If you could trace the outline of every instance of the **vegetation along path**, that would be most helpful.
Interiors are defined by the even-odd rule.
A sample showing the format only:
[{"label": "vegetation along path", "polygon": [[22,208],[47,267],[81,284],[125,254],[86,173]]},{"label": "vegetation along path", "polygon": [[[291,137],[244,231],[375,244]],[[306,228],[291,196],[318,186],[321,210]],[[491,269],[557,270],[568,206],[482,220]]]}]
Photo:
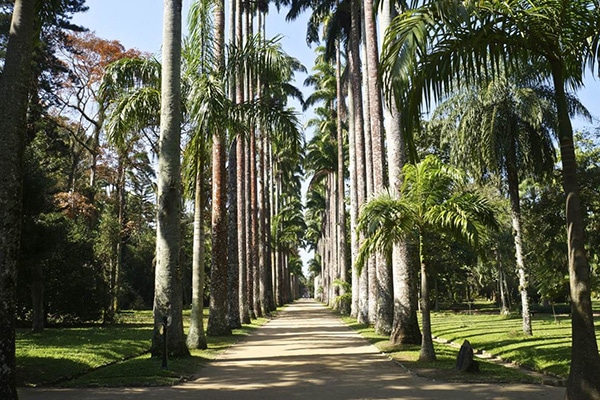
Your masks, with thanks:
[{"label": "vegetation along path", "polygon": [[463,384],[436,382],[413,376],[400,366],[389,360],[364,339],[344,325],[336,316],[323,306],[311,300],[301,300],[287,307],[275,318],[244,341],[234,346],[209,365],[201,370],[197,380],[172,387],[68,389],[24,389],[19,393],[22,400],[38,399],[49,400],[70,398],[95,400],[104,399],[207,399],[328,399],[462,399],[561,399],[564,394],[564,388],[524,384]]}]

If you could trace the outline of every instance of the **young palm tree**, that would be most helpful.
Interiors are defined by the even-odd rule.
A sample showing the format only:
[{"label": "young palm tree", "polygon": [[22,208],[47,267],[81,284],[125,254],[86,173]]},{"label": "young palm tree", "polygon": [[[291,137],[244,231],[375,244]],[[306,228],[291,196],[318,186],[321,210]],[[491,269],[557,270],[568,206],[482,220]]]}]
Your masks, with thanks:
[{"label": "young palm tree", "polygon": [[600,40],[600,8],[596,0],[548,0],[533,2],[526,0],[487,0],[478,2],[427,1],[421,6],[406,12],[394,20],[386,35],[384,64],[388,74],[388,83],[406,116],[407,133],[418,126],[422,102],[428,103],[453,90],[455,86],[476,81],[486,74],[498,75],[505,68],[509,71],[521,65],[535,65],[540,77],[552,80],[557,114],[563,184],[566,202],[566,218],[569,259],[570,292],[572,304],[572,358],[566,393],[567,399],[600,398],[600,357],[596,340],[591,301],[590,268],[584,246],[584,225],[579,190],[573,135],[566,92],[567,84],[576,89],[582,85],[584,68],[588,65],[596,69]]},{"label": "young palm tree", "polygon": [[425,241],[427,232],[445,232],[455,237],[464,239],[472,245],[477,246],[486,229],[497,225],[494,209],[486,198],[465,188],[465,177],[460,171],[443,165],[439,159],[433,156],[427,156],[424,160],[416,164],[408,164],[403,168],[404,180],[399,196],[393,196],[389,192],[380,195],[369,201],[361,211],[358,223],[359,229],[364,232],[366,238],[361,247],[357,260],[357,266],[361,269],[368,257],[376,252],[389,256],[395,244],[407,237],[414,235],[419,244],[419,257],[421,264],[421,287],[422,337],[420,360],[431,361],[436,358],[433,346],[431,330],[429,293],[427,281],[427,265],[428,259],[426,251],[428,245]]},{"label": "young palm tree", "polygon": [[17,0],[14,6],[3,71],[0,76],[0,140],[2,144],[0,148],[0,212],[0,244],[0,286],[2,290],[0,294],[0,398],[17,399],[16,382],[15,335],[16,288],[17,263],[20,242],[22,198],[22,161],[24,145],[24,131],[26,123],[26,114],[31,74],[31,58],[34,42],[34,22],[36,13],[34,0]]}]

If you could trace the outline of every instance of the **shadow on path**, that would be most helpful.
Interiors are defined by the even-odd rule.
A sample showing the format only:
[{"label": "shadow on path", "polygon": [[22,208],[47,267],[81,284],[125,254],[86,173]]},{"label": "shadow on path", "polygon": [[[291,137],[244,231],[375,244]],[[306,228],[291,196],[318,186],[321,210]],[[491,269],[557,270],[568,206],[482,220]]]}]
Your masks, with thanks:
[{"label": "shadow on path", "polygon": [[68,398],[96,400],[103,399],[213,399],[217,400],[260,399],[294,399],[323,400],[348,399],[427,399],[452,400],[487,399],[492,400],[513,399],[517,400],[562,399],[565,389],[547,386],[519,384],[504,385],[498,384],[471,384],[439,383],[412,376],[384,356],[373,346],[343,324],[338,317],[317,302],[302,300],[289,306],[279,313],[277,318],[262,327],[244,341],[232,347],[210,364],[201,370],[197,380],[172,387],[96,389],[24,389],[19,393],[22,400],[55,400]]}]

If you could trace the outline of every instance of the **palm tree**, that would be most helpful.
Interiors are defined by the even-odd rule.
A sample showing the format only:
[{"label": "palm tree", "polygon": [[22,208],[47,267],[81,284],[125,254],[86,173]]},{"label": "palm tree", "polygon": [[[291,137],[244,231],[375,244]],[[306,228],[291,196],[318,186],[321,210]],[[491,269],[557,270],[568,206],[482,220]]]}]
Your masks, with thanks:
[{"label": "palm tree", "polygon": [[419,360],[432,361],[436,358],[433,346],[431,330],[429,293],[427,275],[427,256],[426,251],[428,244],[425,240],[427,233],[443,231],[455,237],[463,239],[477,247],[486,227],[493,227],[497,225],[493,208],[488,200],[479,194],[466,189],[466,180],[461,171],[443,165],[439,159],[430,155],[417,164],[408,164],[403,168],[404,180],[399,197],[386,192],[369,201],[362,209],[357,226],[365,233],[366,238],[361,247],[357,260],[357,265],[360,270],[368,257],[378,251],[387,256],[391,254],[394,244],[406,237],[414,235],[419,244],[419,257],[421,265],[421,306],[423,333]]},{"label": "palm tree", "polygon": [[524,262],[521,222],[521,211],[519,190],[520,176],[532,175],[539,177],[553,170],[554,152],[550,130],[553,123],[553,104],[548,101],[546,88],[519,85],[510,81],[505,77],[500,77],[457,94],[438,106],[432,120],[433,125],[440,124],[442,138],[450,144],[451,157],[462,167],[474,171],[476,177],[484,179],[491,172],[500,178],[507,187],[510,204],[515,256],[521,296],[522,312],[522,330],[527,335],[532,335],[532,330],[528,291],[529,286],[528,271]]},{"label": "palm tree", "polygon": [[418,126],[418,116],[424,99],[426,104],[464,83],[472,83],[485,75],[483,70],[491,66],[491,74],[495,76],[501,72],[501,64],[510,72],[522,65],[535,65],[541,77],[552,81],[557,114],[562,174],[566,203],[566,219],[569,260],[570,292],[572,303],[572,353],[570,373],[567,384],[566,399],[600,398],[600,358],[595,332],[591,302],[590,269],[584,246],[584,225],[579,190],[573,135],[566,92],[566,84],[576,89],[582,85],[584,68],[589,65],[595,68],[600,44],[600,8],[596,0],[546,0],[534,3],[527,0],[488,0],[479,2],[427,1],[422,6],[406,12],[394,20],[386,35],[384,65],[389,74],[388,87],[393,87],[394,95],[406,114],[407,133]]},{"label": "palm tree", "polygon": [[161,101],[160,134],[158,154],[158,185],[157,192],[158,206],[156,255],[154,313],[154,331],[151,350],[153,355],[161,354],[164,335],[159,332],[165,318],[170,318],[170,324],[164,328],[168,335],[168,350],[171,355],[189,355],[183,331],[182,304],[182,290],[179,260],[180,248],[180,206],[181,202],[180,185],[181,178],[180,165],[181,79],[180,67],[181,61],[181,0],[165,0],[164,7],[162,72],[161,83]]},{"label": "palm tree", "polygon": [[0,179],[0,217],[3,222],[0,230],[0,285],[3,289],[0,295],[0,358],[2,365],[0,369],[0,397],[8,399],[17,399],[16,382],[15,339],[16,286],[17,264],[17,257],[19,253],[21,225],[22,162],[24,145],[24,132],[31,74],[31,60],[34,41],[34,22],[36,13],[34,0],[17,0],[14,5],[4,67],[0,76],[0,139],[3,143],[0,147],[0,165],[2,172]]}]

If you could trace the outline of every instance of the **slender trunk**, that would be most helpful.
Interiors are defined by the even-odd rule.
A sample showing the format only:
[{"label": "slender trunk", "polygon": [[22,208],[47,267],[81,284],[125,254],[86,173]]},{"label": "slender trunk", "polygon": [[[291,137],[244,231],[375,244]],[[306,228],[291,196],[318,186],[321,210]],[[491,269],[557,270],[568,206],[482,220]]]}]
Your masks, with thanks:
[{"label": "slender trunk", "polygon": [[358,233],[356,228],[358,216],[357,195],[356,141],[356,128],[354,124],[354,116],[355,112],[354,105],[354,91],[350,83],[348,99],[349,115],[348,121],[349,127],[348,133],[349,149],[350,200],[349,198],[350,224],[350,229],[351,273],[351,291],[352,295],[350,307],[350,316],[354,318],[358,317],[358,304],[359,280],[358,273],[354,265],[358,252]]},{"label": "slender trunk", "polygon": [[[337,209],[338,213],[337,218],[337,259],[340,281],[347,282],[346,249],[346,224],[345,201],[345,176],[344,137],[342,123],[342,119],[344,112],[344,97],[342,91],[341,62],[341,44],[338,39],[336,53],[336,83],[337,105],[337,197]],[[340,309],[343,313],[348,314],[350,310],[346,309],[349,304],[341,304],[344,308]],[[346,293],[343,285],[339,288],[339,295],[342,296]]]},{"label": "slender trunk", "polygon": [[32,305],[32,332],[37,333],[43,332],[45,327],[44,295],[44,282],[43,265],[35,261],[31,268],[32,274],[31,283]]},{"label": "slender trunk", "polygon": [[248,300],[248,285],[247,276],[248,272],[246,246],[246,231],[247,207],[246,198],[244,194],[245,188],[244,180],[245,174],[245,148],[243,136],[239,135],[237,141],[236,149],[237,157],[237,172],[236,183],[238,195],[237,196],[237,229],[239,277],[239,291],[238,289],[239,301],[238,299],[241,323],[250,324],[250,316]]},{"label": "slender trunk", "polygon": [[421,302],[422,324],[422,330],[423,328],[421,347],[419,357],[419,361],[435,361],[436,357],[432,339],[431,324],[429,290],[427,276],[426,265],[423,258],[423,236],[419,237],[421,269]]},{"label": "slender trunk", "polygon": [[522,311],[522,329],[525,334],[531,336],[532,332],[531,316],[529,308],[529,301],[528,290],[529,282],[523,256],[523,248],[521,224],[521,217],[519,187],[519,182],[516,163],[516,150],[513,142],[508,150],[506,169],[511,212],[511,218],[515,251],[516,266],[519,278],[519,289],[521,297]]},{"label": "slender trunk", "polygon": [[31,57],[34,41],[35,0],[15,0],[3,72],[0,76],[0,163],[0,245],[0,318],[0,398],[9,400],[18,398],[16,388],[15,323],[16,299],[17,265],[20,249],[23,179],[23,157],[29,87],[31,76]]},{"label": "slender trunk", "polygon": [[189,355],[183,331],[181,271],[180,266],[180,238],[181,232],[180,217],[181,213],[180,150],[181,97],[180,86],[181,40],[181,0],[165,0],[164,7],[163,42],[160,131],[158,166],[158,187],[157,192],[158,202],[155,281],[154,316],[154,331],[151,351],[154,356],[162,354],[163,335],[160,334],[160,327],[166,317],[170,317],[171,323],[168,328],[168,350],[170,354],[178,356]]},{"label": "slender trunk", "polygon": [[265,307],[268,313],[277,309],[274,301],[273,282],[272,247],[271,246],[272,241],[271,232],[271,195],[270,172],[272,168],[270,161],[270,141],[265,133],[263,140],[263,157],[264,161],[263,168],[264,196],[263,194],[264,204],[264,225],[263,229],[264,245],[265,274],[264,278],[265,284]]},{"label": "slender trunk", "polygon": [[577,168],[574,148],[573,135],[565,91],[565,83],[563,65],[559,63],[553,63],[552,68],[559,124],[559,135],[560,149],[563,169],[562,175],[566,201],[566,222],[569,257],[569,268],[572,323],[572,343],[570,372],[567,382],[566,399],[572,400],[585,399],[600,399],[600,358],[595,333],[591,301],[590,270],[584,244],[584,224],[576,172]]},{"label": "slender trunk", "polygon": [[257,156],[256,149],[256,133],[253,129],[251,133],[250,139],[251,187],[250,191],[251,195],[251,218],[252,242],[251,246],[252,252],[252,274],[253,282],[252,286],[253,290],[253,309],[255,317],[261,317],[263,316],[261,304],[260,287],[259,247],[259,222],[258,197],[257,193],[258,189],[258,181],[256,160]]},{"label": "slender trunk", "polygon": [[[357,202],[356,207],[357,213],[360,208],[366,202],[367,184],[368,181],[366,163],[367,159],[365,137],[368,136],[365,131],[364,117],[365,103],[367,96],[363,96],[363,87],[361,73],[360,44],[361,40],[361,4],[363,3],[358,0],[352,0],[351,25],[351,74],[354,108],[354,118],[356,153],[356,183],[357,191],[356,198]],[[358,300],[357,321],[363,323],[369,323],[368,290],[368,268],[364,268],[358,279]],[[357,249],[362,241],[362,235],[357,233]],[[357,232],[356,228],[352,232]]]},{"label": "slender trunk", "polygon": [[194,349],[207,349],[207,342],[204,329],[204,318],[203,314],[204,304],[204,262],[205,248],[204,243],[205,239],[204,224],[203,178],[202,174],[203,166],[203,161],[199,161],[199,165],[197,169],[195,186],[194,209],[193,255],[192,256],[192,296],[190,326],[186,340],[187,348]]},{"label": "slender trunk", "polygon": [[227,188],[229,209],[227,214],[228,222],[228,286],[227,290],[228,296],[228,324],[231,329],[236,329],[241,327],[239,296],[239,275],[238,228],[237,222],[238,216],[237,167],[237,156],[236,152],[237,144],[235,140],[229,151]]},{"label": "slender trunk", "polygon": [[499,280],[500,303],[501,301],[500,308],[500,315],[509,315],[509,308],[506,295],[505,286],[505,277],[504,268],[502,264],[498,250],[496,248],[495,253],[498,269]]}]

